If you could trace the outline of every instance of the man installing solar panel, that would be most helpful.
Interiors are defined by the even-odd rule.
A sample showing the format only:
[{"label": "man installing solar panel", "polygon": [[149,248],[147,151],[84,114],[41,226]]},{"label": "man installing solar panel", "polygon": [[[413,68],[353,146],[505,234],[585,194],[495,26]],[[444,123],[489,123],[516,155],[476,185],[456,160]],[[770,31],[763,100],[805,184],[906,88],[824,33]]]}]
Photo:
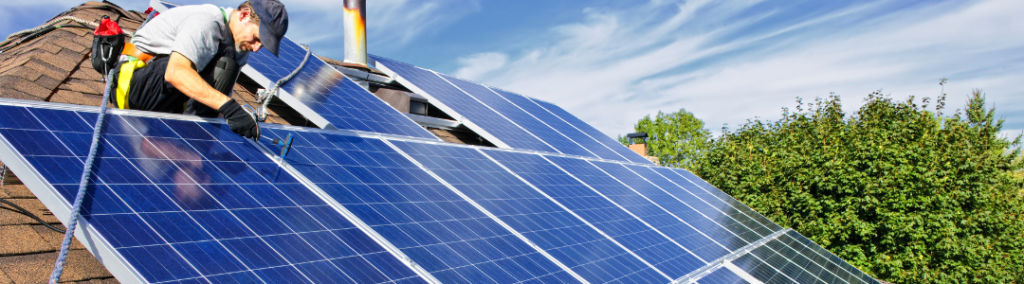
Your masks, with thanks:
[{"label": "man installing solar panel", "polygon": [[258,52],[263,46],[277,57],[279,50],[279,43],[288,28],[288,16],[283,4],[276,0],[253,0],[242,3],[237,9],[221,8],[207,4],[175,7],[157,15],[153,15],[137,30],[130,43],[124,47],[121,67],[114,79],[116,91],[109,99],[119,108],[174,113],[189,113],[206,117],[216,117],[221,113],[234,133],[256,140],[260,139],[260,129],[254,117],[244,110],[242,106],[229,97],[241,66],[246,65],[249,52]]}]

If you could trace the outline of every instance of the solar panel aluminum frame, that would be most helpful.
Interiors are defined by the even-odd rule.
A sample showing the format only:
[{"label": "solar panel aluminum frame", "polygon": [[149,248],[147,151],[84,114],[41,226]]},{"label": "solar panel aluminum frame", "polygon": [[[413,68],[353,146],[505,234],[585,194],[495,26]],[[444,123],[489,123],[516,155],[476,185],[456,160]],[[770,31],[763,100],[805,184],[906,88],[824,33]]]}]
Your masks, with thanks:
[{"label": "solar panel aluminum frame", "polygon": [[[407,88],[417,94],[428,98],[429,102],[434,106],[453,117],[456,121],[472,130],[499,148],[513,148],[486,130],[460,114],[443,102],[435,98],[411,82],[390,69],[384,64],[378,61],[375,67],[386,73]],[[434,74],[443,80],[443,77],[439,76],[434,71],[423,69]]]},{"label": "solar panel aluminum frame", "polygon": [[[6,137],[0,137],[0,160],[15,172],[24,184],[65,227],[71,216],[73,204],[68,203],[52,185],[44,180],[41,173],[20,154],[15,149],[11,143]],[[93,256],[119,281],[123,283],[148,283],[129,263],[85,218],[78,218],[79,223],[74,235]],[[55,103],[4,99],[0,98],[0,104],[4,105],[84,112],[99,113],[99,108]],[[158,118],[164,118],[213,123],[223,123],[222,119],[211,119],[192,116],[149,112],[133,110],[108,109],[106,114],[119,114],[143,117]],[[264,148],[263,152],[272,158],[272,152]]]},{"label": "solar panel aluminum frame", "polygon": [[739,276],[744,280],[752,284],[764,284],[763,282],[757,279],[745,271],[744,271],[731,262],[726,260],[723,264],[723,268],[725,268]]}]

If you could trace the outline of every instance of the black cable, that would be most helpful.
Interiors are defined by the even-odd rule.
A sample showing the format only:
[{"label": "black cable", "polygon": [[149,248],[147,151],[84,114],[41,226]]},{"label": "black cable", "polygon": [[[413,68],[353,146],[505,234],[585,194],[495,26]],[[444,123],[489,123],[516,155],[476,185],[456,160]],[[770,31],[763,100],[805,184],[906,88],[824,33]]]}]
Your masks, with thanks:
[{"label": "black cable", "polygon": [[0,198],[0,202],[15,208],[9,208],[0,206],[2,208],[10,210],[24,215],[29,217],[37,221],[41,224],[55,231],[63,234],[65,231],[50,224],[46,222],[39,217],[33,214],[25,208],[18,206],[18,205],[3,198]]}]

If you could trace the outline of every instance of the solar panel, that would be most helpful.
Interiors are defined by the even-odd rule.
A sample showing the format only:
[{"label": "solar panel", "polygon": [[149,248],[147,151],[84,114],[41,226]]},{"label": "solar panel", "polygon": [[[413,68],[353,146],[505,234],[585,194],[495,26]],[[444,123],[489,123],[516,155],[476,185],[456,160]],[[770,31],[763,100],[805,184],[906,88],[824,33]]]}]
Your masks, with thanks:
[{"label": "solar panel", "polygon": [[[665,192],[659,187],[619,164],[600,162],[590,162],[601,170],[581,164],[583,174],[572,173],[583,180],[583,175],[596,182],[588,182],[592,187],[599,188],[594,184],[605,184],[606,196],[613,194],[617,195],[621,198],[634,200],[630,206],[645,207],[652,211],[660,210],[669,213],[677,219],[700,231],[705,235],[733,251],[766,236],[760,235],[741,223],[731,218],[715,208],[708,206],[695,197],[679,199]],[[682,189],[675,185],[663,184],[668,189]],[[737,210],[733,208],[723,208],[727,210]]]},{"label": "solar panel", "polygon": [[[708,194],[705,190],[689,183],[677,184],[658,173],[655,168],[642,166],[628,165],[622,165],[653,184],[657,185],[663,192],[645,193],[644,195],[660,202],[667,200],[677,200],[698,211],[714,220],[729,218],[740,223],[746,228],[756,233],[761,237],[765,237],[773,233],[773,229],[765,226],[744,213],[742,208],[747,208],[741,203],[728,203]],[[728,224],[723,220],[715,223]],[[615,170],[601,166],[608,171]]]},{"label": "solar panel", "polygon": [[[409,136],[436,140],[437,138],[410,119],[364,89],[335,69],[315,56],[311,56],[300,73],[282,87],[278,97],[280,99],[319,127],[327,129],[333,128]],[[250,53],[248,64],[242,69],[245,74],[268,89],[277,81],[290,73],[299,66],[307,51],[287,38],[283,38],[280,43],[279,57],[275,57],[268,52],[260,52]]]},{"label": "solar panel", "polygon": [[[347,283],[608,283],[878,283],[873,279],[793,230],[784,230],[687,171],[528,152],[448,144],[419,139],[264,124],[265,136],[296,135],[294,147],[285,159],[274,158],[267,138],[259,145],[235,135],[221,122],[186,116],[112,110],[83,210],[83,223],[79,238],[120,281],[148,283],[222,282]],[[96,119],[95,108],[0,100],[0,157],[60,220],[67,219],[91,136],[90,122]]]},{"label": "solar panel", "polygon": [[[719,247],[717,251],[703,246],[693,246],[704,250],[698,251],[684,249],[685,245],[680,243],[677,239],[695,238],[701,234],[677,221],[679,226],[655,226],[619,206],[567,174],[541,156],[497,151],[486,151],[486,153],[569,210],[580,216],[584,220],[598,229],[653,267],[661,274],[670,280],[681,276],[694,269],[703,265],[709,259],[699,259],[694,257],[694,253],[699,256],[706,251],[723,254],[728,252]],[[665,234],[673,234],[671,239]],[[661,229],[670,230],[664,233]]]},{"label": "solar panel", "polygon": [[431,71],[403,63],[374,56],[370,56],[376,60],[378,68],[389,70],[398,75],[396,79],[417,93],[434,98],[431,103],[435,106],[454,116],[462,116],[462,118],[456,118],[493,143],[502,147],[527,149],[550,152],[556,151],[537,137],[521,128],[511,121],[493,111],[471,97],[458,88],[446,81],[439,75]]},{"label": "solar panel", "polygon": [[[719,200],[740,211],[747,216],[760,223],[771,231],[780,231],[782,227],[769,220],[764,216],[725,193],[721,190],[711,185],[684,169],[678,169],[658,167],[651,167],[657,172],[674,183],[686,189],[688,193],[693,194],[708,202],[714,202],[715,199]],[[669,192],[672,194],[678,194],[678,192]],[[756,228],[756,226],[748,226],[751,228]]]},{"label": "solar panel", "polygon": [[[324,133],[299,132],[292,149],[285,161],[340,204],[346,208],[443,283],[510,283],[536,281],[547,283],[561,283],[578,282],[571,275],[486,214],[380,140]],[[270,133],[280,136],[287,134],[281,130],[270,129]]]},{"label": "solar panel", "polygon": [[[492,87],[490,89],[515,105],[567,137],[599,157],[605,159],[623,161],[629,161],[596,140],[543,108],[527,97]],[[621,147],[621,145],[617,144],[613,147]]]},{"label": "solar panel", "polygon": [[842,283],[846,284],[865,283],[878,283],[877,281],[842,261],[835,262],[827,257],[829,256],[819,252],[825,250],[816,245],[808,246],[794,238],[797,233],[791,231],[771,241],[732,261],[736,267],[748,273],[755,278],[766,283],[791,282],[802,283]]},{"label": "solar panel", "polygon": [[531,133],[548,144],[559,152],[565,154],[589,157],[598,157],[592,153],[561,133],[553,129],[542,121],[536,118],[500,96],[490,89],[482,85],[441,74],[441,76],[447,81],[456,86],[472,97],[486,105],[495,112],[505,117],[523,129]]},{"label": "solar panel", "polygon": [[[418,143],[409,143],[394,141],[395,146],[408,154],[448,183],[465,193],[470,198],[554,257],[584,279],[592,283],[620,282],[625,283],[650,283],[667,282],[665,277],[617,243],[613,241],[561,204],[551,199],[545,194],[519,178],[475,149]],[[488,151],[491,156],[499,155],[500,151]],[[539,156],[525,154],[518,154],[535,157]],[[628,228],[620,228],[616,230],[628,230]]]},{"label": "solar panel", "polygon": [[[671,239],[675,245],[685,248],[688,255],[697,256],[690,261],[691,265],[675,272],[670,274],[673,278],[677,278],[742,246],[747,244],[720,228],[715,224],[706,220],[702,223],[698,223],[691,219],[703,218],[696,212],[690,211],[691,215],[682,215],[690,222],[686,222],[673,214],[630,189],[583,160],[575,160],[553,157],[547,158],[596,192],[596,196],[604,198],[609,205],[620,207],[631,215],[636,216],[648,226],[656,230],[667,238]],[[593,204],[600,202],[600,198],[598,202],[587,202]],[[703,224],[707,227],[698,227]]]},{"label": "solar panel", "polygon": [[651,162],[638,154],[627,148],[617,141],[609,137],[595,128],[561,108],[551,103],[531,98],[535,103],[580,131],[604,145],[629,161],[635,163],[650,164]]},{"label": "solar panel", "polygon": [[[141,112],[117,111],[110,116],[83,211],[83,222],[78,237],[119,280],[131,282],[165,283],[182,281],[223,282],[314,283],[331,282],[364,283],[425,283],[420,277],[271,160],[266,153],[229,130],[226,125],[200,120],[176,120],[134,116]],[[32,107],[0,105],[0,145],[0,157],[59,219],[67,221],[91,135],[90,122],[96,119],[95,108],[61,107],[71,110],[47,109],[50,104],[37,104]]]},{"label": "solar panel", "polygon": [[[791,231],[781,238],[790,247],[800,252],[802,256],[806,257],[812,260],[815,265],[832,274],[837,278],[843,279],[848,283],[878,283],[877,280],[849,264],[814,242],[795,231]],[[826,275],[822,273],[818,275]]]},{"label": "solar panel", "polygon": [[[480,84],[463,80],[404,63],[376,56],[370,56],[377,61],[380,68],[393,72],[399,76],[398,80],[409,87],[435,99],[432,103],[447,111],[463,116],[474,130],[485,132],[483,136],[500,141],[498,145],[508,147],[560,153],[564,154],[643,163],[651,163],[588,125],[584,129],[571,124],[576,123],[584,123],[577,118],[563,119],[542,107],[530,99],[505,91],[490,88]],[[543,145],[536,140],[542,140]]]}]

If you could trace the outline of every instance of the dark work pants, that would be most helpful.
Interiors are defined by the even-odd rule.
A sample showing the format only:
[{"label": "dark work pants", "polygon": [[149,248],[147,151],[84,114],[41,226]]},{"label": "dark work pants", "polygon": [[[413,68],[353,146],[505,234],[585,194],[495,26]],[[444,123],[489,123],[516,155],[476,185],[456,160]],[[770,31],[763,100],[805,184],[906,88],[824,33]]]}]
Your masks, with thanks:
[{"label": "dark work pants", "polygon": [[[170,56],[160,55],[149,61],[146,67],[134,71],[128,92],[128,109],[173,113],[190,113],[205,117],[217,117],[218,111],[198,102],[192,100],[165,80],[165,75]],[[215,85],[214,73],[218,62],[223,57],[234,59],[235,55],[234,47],[227,44],[220,44],[220,51],[204,69],[197,73],[211,86]],[[116,92],[111,92],[110,102],[116,105]],[[228,89],[219,91],[229,96],[232,90]],[[237,76],[237,71],[230,77],[232,84]],[[112,91],[116,88],[116,78],[112,87]]]}]

